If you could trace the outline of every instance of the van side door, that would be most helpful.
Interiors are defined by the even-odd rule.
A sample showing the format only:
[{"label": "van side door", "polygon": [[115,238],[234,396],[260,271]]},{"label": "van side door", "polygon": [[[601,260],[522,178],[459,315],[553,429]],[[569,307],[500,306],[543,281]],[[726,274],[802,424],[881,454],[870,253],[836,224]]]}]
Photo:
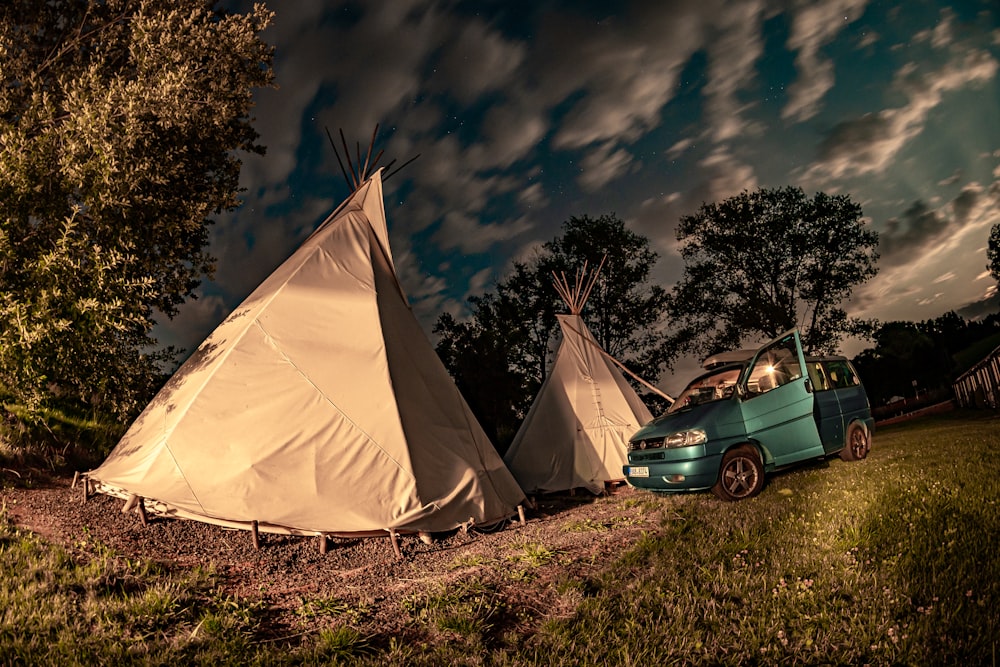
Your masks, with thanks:
[{"label": "van side door", "polygon": [[816,359],[807,360],[808,372],[812,386],[815,403],[815,417],[823,444],[825,452],[829,454],[839,451],[844,445],[844,419],[837,393],[830,377],[825,361]]},{"label": "van side door", "polygon": [[810,458],[823,456],[825,453],[814,417],[814,397],[809,384],[801,341],[797,330],[792,330],[771,341],[756,352],[740,383],[741,410],[748,436],[758,441],[770,454],[775,465],[779,466]]},{"label": "van side door", "polygon": [[852,364],[844,359],[827,362],[827,370],[833,387],[837,396],[845,428],[856,420],[865,421],[870,418],[870,408],[869,401],[864,388]]}]

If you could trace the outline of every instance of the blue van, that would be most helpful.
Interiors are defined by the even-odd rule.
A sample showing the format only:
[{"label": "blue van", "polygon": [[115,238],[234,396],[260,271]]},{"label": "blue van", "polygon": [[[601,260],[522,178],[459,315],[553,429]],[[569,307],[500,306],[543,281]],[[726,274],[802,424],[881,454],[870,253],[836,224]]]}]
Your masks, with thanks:
[{"label": "blue van", "polygon": [[652,420],[630,438],[627,464],[622,468],[628,482],[635,487],[665,492],[711,489],[721,499],[733,501],[755,496],[763,489],[765,474],[792,464],[838,453],[843,460],[852,461],[866,458],[871,446],[874,424],[866,392],[852,364],[843,356],[805,356],[798,331],[793,329],[755,351],[735,351],[707,358],[704,364],[708,371],[691,381],[664,415]]}]

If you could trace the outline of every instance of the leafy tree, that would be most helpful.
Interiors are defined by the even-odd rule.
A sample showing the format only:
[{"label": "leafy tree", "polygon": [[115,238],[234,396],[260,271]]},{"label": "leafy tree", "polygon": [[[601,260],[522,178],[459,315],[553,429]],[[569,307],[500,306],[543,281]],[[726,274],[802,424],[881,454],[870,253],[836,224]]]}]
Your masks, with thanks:
[{"label": "leafy tree", "polygon": [[272,49],[258,38],[273,16],[260,5],[247,16],[215,12],[207,0],[9,0],[0,7],[0,336],[0,413],[7,423],[45,421],[53,410],[99,412],[121,420],[134,415],[159,380],[157,362],[173,353],[144,354],[155,342],[150,335],[156,311],[172,317],[215,263],[206,251],[211,216],[236,207],[240,161],[234,151],[264,152],[251,125],[252,90],[271,83]]},{"label": "leafy tree", "polygon": [[948,390],[955,378],[966,368],[958,359],[983,341],[987,342],[990,350],[995,344],[991,339],[1000,334],[1000,321],[996,316],[979,321],[967,321],[952,310],[937,318],[916,323],[896,321],[882,324],[874,335],[875,346],[862,351],[854,360],[874,406],[882,404],[895,396],[913,398],[914,388],[911,382],[916,381],[920,390]]},{"label": "leafy tree", "polygon": [[803,332],[804,345],[811,352],[833,352],[845,335],[868,335],[875,324],[848,317],[840,304],[850,296],[852,289],[877,274],[877,233],[865,227],[860,206],[845,195],[831,196],[819,192],[810,200],[799,187],[749,191],[717,203],[703,204],[696,214],[683,217],[676,231],[685,265],[684,275],[672,292],[669,309],[675,328],[674,343],[680,349],[708,354],[774,337],[797,325]]},{"label": "leafy tree", "polygon": [[558,336],[557,314],[567,310],[553,286],[553,271],[573,280],[578,269],[594,270],[605,260],[600,275],[582,315],[601,346],[639,375],[654,381],[670,360],[663,347],[664,340],[656,325],[661,321],[667,298],[663,288],[647,283],[657,255],[648,248],[648,240],[626,229],[623,222],[612,214],[594,219],[586,216],[571,218],[562,225],[563,235],[547,242],[531,261],[516,264],[508,277],[497,283],[496,292],[469,299],[471,318],[460,323],[447,313],[439,318],[434,331],[439,335],[438,352],[485,430],[502,452],[508,446],[546,376]]},{"label": "leafy tree", "polygon": [[472,297],[469,302],[477,316],[466,321],[458,321],[448,313],[441,315],[433,331],[440,336],[437,352],[455,380],[456,384],[492,442],[508,444],[513,439],[521,418],[530,404],[531,376],[516,360],[520,357],[513,350],[523,348],[528,342],[522,331],[508,328],[505,313],[511,304],[498,298],[496,294],[487,294],[480,297]]},{"label": "leafy tree", "polygon": [[1000,282],[1000,224],[997,224],[992,227],[988,241],[987,254],[988,263],[987,267],[994,279]]},{"label": "leafy tree", "polygon": [[[612,215],[592,219],[586,216],[571,218],[563,224],[563,235],[546,244],[545,253],[539,260],[538,269],[545,272],[544,279],[555,273],[573,276],[585,263],[589,270],[594,270],[603,263],[598,281],[587,302],[584,318],[600,346],[614,357],[644,371],[650,377],[658,377],[672,358],[665,355],[660,327],[667,301],[667,293],[661,286],[648,284],[649,274],[657,259],[656,253],[650,249],[648,239],[625,228],[623,221]],[[551,286],[551,278],[545,281],[547,288]]]}]

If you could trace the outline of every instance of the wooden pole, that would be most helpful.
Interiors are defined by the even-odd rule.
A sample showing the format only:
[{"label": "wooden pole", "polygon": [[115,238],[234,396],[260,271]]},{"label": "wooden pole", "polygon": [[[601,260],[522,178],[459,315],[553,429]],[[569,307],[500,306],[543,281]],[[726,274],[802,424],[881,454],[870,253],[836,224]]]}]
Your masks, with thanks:
[{"label": "wooden pole", "polygon": [[519,504],[517,508],[518,509],[519,521],[521,526],[526,525],[526,521],[524,508],[522,504]]},{"label": "wooden pole", "polygon": [[74,474],[73,480],[71,486],[71,488],[75,488],[79,478],[79,471],[75,471]]},{"label": "wooden pole", "polygon": [[401,550],[398,543],[398,537],[396,532],[393,528],[388,530],[391,544],[397,559],[402,559],[402,555]]},{"label": "wooden pole", "polygon": [[328,545],[328,540],[325,534],[321,533],[318,537],[319,541],[319,552],[324,555],[327,553]]},{"label": "wooden pole", "polygon": [[357,190],[360,185],[356,178],[354,166],[351,160],[349,148],[348,146],[342,129],[339,130],[341,140],[350,171],[351,177],[353,184],[353,190]]},{"label": "wooden pole", "polygon": [[377,133],[380,125],[376,123],[371,139],[366,156],[364,166],[362,172],[362,179],[366,179],[368,174],[369,166],[372,155]]},{"label": "wooden pole", "polygon": [[89,479],[85,476],[83,479],[82,489],[83,491],[83,502],[85,503],[89,500],[90,491],[89,487],[90,487]]},{"label": "wooden pole", "polygon": [[130,494],[125,503],[121,511],[124,514],[126,514],[135,508],[137,502],[139,497],[135,494]]},{"label": "wooden pole", "polygon": [[356,189],[347,173],[339,154],[339,152],[332,136],[327,128],[325,128],[330,142],[335,152],[335,155],[349,189],[353,190]]},{"label": "wooden pole", "polygon": [[142,497],[138,497],[137,510],[141,522],[143,526],[148,526],[148,519],[144,504],[144,500]]},{"label": "wooden pole", "polygon": [[260,550],[259,526],[257,520],[253,520],[251,524],[251,529],[253,544],[254,548]]},{"label": "wooden pole", "polygon": [[[390,177],[397,173],[402,169],[417,159],[422,155],[418,154],[401,165],[393,171],[387,174],[383,179],[383,181],[387,181]],[[385,169],[388,170],[388,167]]]}]

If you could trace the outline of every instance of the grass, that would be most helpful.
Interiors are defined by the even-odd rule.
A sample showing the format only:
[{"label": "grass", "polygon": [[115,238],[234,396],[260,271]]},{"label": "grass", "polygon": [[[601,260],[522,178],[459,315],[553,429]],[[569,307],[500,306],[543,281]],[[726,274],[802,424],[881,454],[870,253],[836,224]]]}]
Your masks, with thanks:
[{"label": "grass", "polygon": [[702,494],[663,499],[669,509],[659,531],[648,535],[602,574],[593,592],[571,620],[548,623],[509,663],[587,664],[596,663],[746,664],[750,663],[857,664],[996,664],[1000,563],[995,551],[1000,535],[1000,470],[1000,420],[966,420],[950,417],[891,427],[877,433],[869,461],[847,464],[836,459],[772,477],[764,495],[747,502],[724,506]]},{"label": "grass", "polygon": [[[261,639],[267,610],[263,602],[222,596],[212,571],[171,572],[88,545],[89,558],[51,546],[0,518],[0,654],[6,664],[486,664],[509,665],[634,664],[996,664],[999,647],[1000,560],[995,552],[1000,539],[1000,420],[991,413],[966,412],[887,427],[876,432],[872,453],[865,462],[845,463],[836,458],[773,475],[761,496],[732,505],[707,494],[667,496],[639,493],[626,500],[659,523],[591,575],[534,578],[544,568],[561,567],[568,556],[539,538],[514,543],[492,559],[457,558],[451,571],[483,566],[505,568],[531,586],[550,586],[569,607],[556,614],[531,614],[473,571],[407,599],[399,612],[406,617],[407,638],[378,636],[360,628],[377,610],[352,605],[334,596],[301,601],[299,616],[322,625],[291,643]],[[600,528],[585,522],[565,525],[567,531],[593,532]]]},{"label": "grass", "polygon": [[0,653],[5,664],[82,664],[94,662],[124,664],[161,664],[229,662],[227,656],[245,653],[256,626],[253,612],[244,613],[247,603],[234,604],[217,596],[214,574],[199,568],[179,575],[170,575],[151,563],[123,558],[91,545],[93,557],[80,562],[64,549],[49,546],[29,533],[16,528],[4,517],[0,522]]}]

